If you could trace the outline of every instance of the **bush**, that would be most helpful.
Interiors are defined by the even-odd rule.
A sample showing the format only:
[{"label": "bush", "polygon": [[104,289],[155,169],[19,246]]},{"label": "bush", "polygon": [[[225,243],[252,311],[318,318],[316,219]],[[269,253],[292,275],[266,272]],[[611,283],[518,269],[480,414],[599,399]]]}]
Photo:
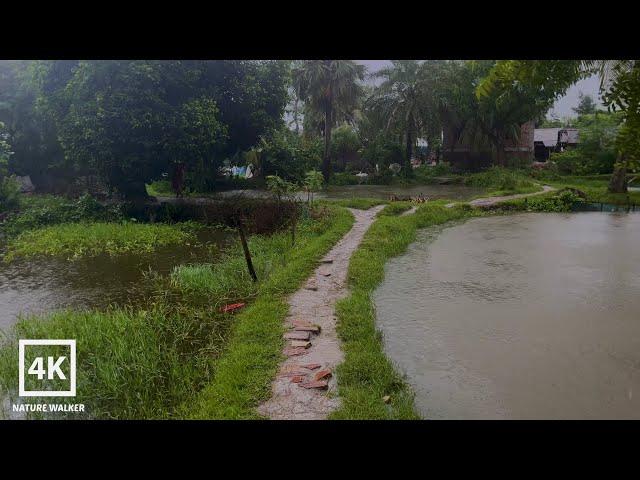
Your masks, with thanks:
[{"label": "bush", "polygon": [[566,212],[571,211],[574,204],[581,201],[583,199],[571,190],[567,189],[558,192],[552,195],[544,195],[509,201],[501,203],[498,207],[503,210],[519,210],[543,212]]},{"label": "bush", "polygon": [[360,183],[359,179],[353,174],[345,172],[336,172],[331,177],[330,183],[337,186],[356,185]]},{"label": "bush", "polygon": [[6,212],[15,208],[19,205],[20,188],[17,182],[11,178],[5,177],[0,180],[0,213]]},{"label": "bush", "polygon": [[490,189],[496,191],[527,193],[537,191],[538,187],[522,172],[495,166],[491,168],[479,173],[472,174],[465,180],[465,184],[472,186]]},{"label": "bush", "polygon": [[88,194],[74,200],[48,195],[38,195],[36,196],[26,196],[22,197],[19,211],[10,215],[0,227],[5,234],[14,235],[27,230],[55,224],[88,221],[118,221],[123,219],[122,208],[120,204],[103,205]]},{"label": "bush", "polygon": [[304,179],[306,172],[320,167],[323,151],[322,142],[318,139],[309,139],[298,135],[287,129],[285,131],[276,131],[270,137],[261,139],[261,150],[259,156],[260,170],[263,177],[270,175],[277,175],[289,181],[300,182]]}]

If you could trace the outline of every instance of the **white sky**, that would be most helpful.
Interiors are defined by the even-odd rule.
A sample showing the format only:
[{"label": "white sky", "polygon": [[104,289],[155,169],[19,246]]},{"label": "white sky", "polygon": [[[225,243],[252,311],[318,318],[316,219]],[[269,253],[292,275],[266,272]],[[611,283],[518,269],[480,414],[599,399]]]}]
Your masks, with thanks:
[{"label": "white sky", "polygon": [[[556,101],[553,107],[546,116],[550,117],[553,113],[559,118],[576,115],[571,109],[577,106],[579,101],[578,97],[580,92],[591,95],[600,105],[599,94],[599,80],[596,75],[578,82],[568,90],[565,96]],[[390,60],[355,60],[368,67],[369,72],[374,72],[389,64]]]}]

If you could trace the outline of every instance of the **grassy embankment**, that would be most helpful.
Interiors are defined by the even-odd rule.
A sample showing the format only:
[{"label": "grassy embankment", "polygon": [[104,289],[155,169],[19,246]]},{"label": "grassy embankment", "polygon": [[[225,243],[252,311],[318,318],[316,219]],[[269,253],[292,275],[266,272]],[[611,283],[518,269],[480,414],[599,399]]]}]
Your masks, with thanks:
[{"label": "grassy embankment", "polygon": [[318,261],[353,225],[353,216],[342,208],[328,207],[331,213],[331,217],[317,224],[313,228],[297,246],[281,258],[281,265],[258,288],[254,303],[236,316],[232,332],[225,352],[215,364],[215,372],[210,382],[198,395],[194,402],[185,403],[180,414],[190,418],[212,418],[239,419],[258,418],[255,408],[269,397],[271,384],[282,356],[284,321],[288,308],[286,301],[287,296],[297,290],[313,271]]},{"label": "grassy embankment", "polygon": [[[371,295],[384,276],[384,265],[389,259],[404,252],[410,243],[415,240],[417,229],[483,214],[467,205],[445,208],[441,203],[420,205],[415,214],[404,216],[393,216],[403,210],[392,205],[386,207],[365,235],[362,243],[351,258],[348,274],[349,296],[339,301],[336,307],[338,319],[338,333],[342,341],[345,359],[337,370],[342,407],[330,416],[334,419],[416,419],[417,415],[414,409],[412,391],[384,354],[381,335],[375,326],[375,315]],[[390,395],[390,401],[387,405],[382,398]]]},{"label": "grassy embankment", "polygon": [[[353,217],[347,210],[334,206],[321,210],[300,222],[294,248],[289,232],[284,231],[268,236],[251,235],[248,242],[260,282],[253,283],[247,273],[240,245],[234,245],[214,264],[185,266],[175,269],[170,278],[156,278],[156,292],[145,309],[113,308],[103,312],[93,311],[82,312],[66,311],[20,320],[0,348],[0,392],[13,394],[17,384],[17,338],[75,338],[77,342],[78,395],[72,401],[86,404],[88,415],[95,418],[255,418],[254,407],[268,395],[270,382],[281,358],[283,320],[287,310],[286,296],[297,289],[315,268],[319,259],[352,225]],[[239,301],[247,302],[248,306],[237,314],[221,313],[220,306]]]}]

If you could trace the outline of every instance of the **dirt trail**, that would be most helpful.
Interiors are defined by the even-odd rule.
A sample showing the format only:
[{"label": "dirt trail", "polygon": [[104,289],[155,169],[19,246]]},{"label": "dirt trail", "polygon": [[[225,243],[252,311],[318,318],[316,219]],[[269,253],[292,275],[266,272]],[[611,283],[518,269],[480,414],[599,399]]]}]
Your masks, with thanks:
[{"label": "dirt trail", "polygon": [[[335,302],[347,295],[346,278],[350,257],[360,243],[366,231],[375,220],[376,215],[385,205],[381,205],[365,211],[350,209],[355,218],[354,226],[333,248],[324,258],[322,263],[308,280],[306,285],[291,296],[289,300],[289,311],[286,323],[289,334],[304,336],[304,332],[293,332],[294,321],[305,321],[320,326],[320,333],[310,333],[311,346],[292,348],[293,340],[287,340],[284,354],[294,354],[281,363],[278,375],[272,384],[272,397],[257,408],[260,414],[272,419],[323,419],[340,405],[336,392],[335,367],[342,362],[343,357],[336,331]],[[328,369],[333,373],[328,379],[327,389],[313,388],[305,388],[315,375],[321,374]],[[311,364],[320,365],[312,370],[302,366]]]},{"label": "dirt trail", "polygon": [[[469,205],[476,207],[482,207],[491,206],[501,202],[516,199],[539,195],[552,191],[556,190],[556,188],[546,185],[542,185],[542,191],[532,193],[524,194],[517,194],[505,196],[501,196],[481,198],[476,199],[469,202],[468,201]],[[459,202],[453,202],[444,206],[450,208],[457,204]]]}]

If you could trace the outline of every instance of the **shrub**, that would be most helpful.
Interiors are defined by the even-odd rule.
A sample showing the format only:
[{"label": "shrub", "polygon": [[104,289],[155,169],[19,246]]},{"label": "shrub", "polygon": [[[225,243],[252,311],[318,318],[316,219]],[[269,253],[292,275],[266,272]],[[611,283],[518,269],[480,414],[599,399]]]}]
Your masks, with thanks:
[{"label": "shrub", "polygon": [[495,166],[482,172],[470,175],[465,181],[465,184],[477,187],[492,189],[491,190],[512,192],[516,191],[524,193],[538,190],[535,184],[525,175],[522,172]]},{"label": "shrub", "polygon": [[10,215],[1,226],[2,230],[9,235],[15,235],[24,231],[49,225],[74,222],[95,221],[109,222],[123,220],[122,204],[102,204],[87,194],[75,200],[48,195],[22,196],[19,211]]},{"label": "shrub", "polygon": [[360,183],[359,179],[354,174],[345,172],[336,172],[331,177],[330,183],[337,186],[356,185]]},{"label": "shrub", "polygon": [[6,177],[0,179],[0,213],[6,212],[15,208],[19,205],[20,187],[12,178]]}]

